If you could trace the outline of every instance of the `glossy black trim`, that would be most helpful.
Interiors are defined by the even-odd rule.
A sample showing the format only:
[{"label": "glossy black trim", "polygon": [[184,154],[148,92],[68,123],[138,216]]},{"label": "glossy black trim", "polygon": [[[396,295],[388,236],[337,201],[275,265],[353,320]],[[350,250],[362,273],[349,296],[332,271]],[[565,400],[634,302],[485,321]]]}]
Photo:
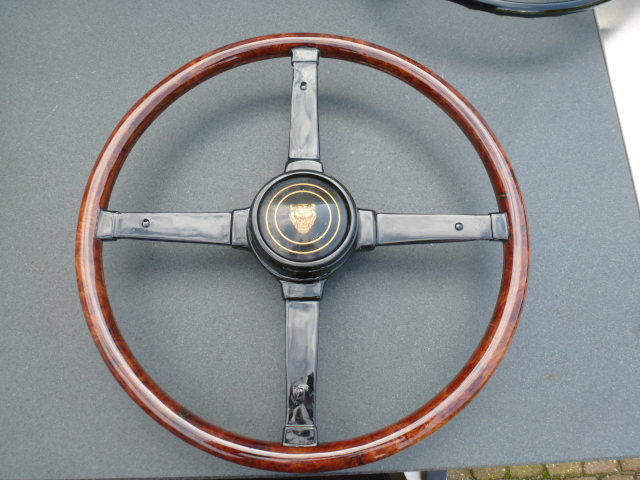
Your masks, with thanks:
[{"label": "glossy black trim", "polygon": [[484,11],[500,15],[531,17],[563,15],[580,12],[594,7],[611,0],[569,0],[544,3],[525,2],[505,0],[448,0],[471,9]]},{"label": "glossy black trim", "polygon": [[376,213],[371,210],[358,209],[358,234],[356,246],[357,251],[371,250],[375,248],[378,236],[377,229]]},{"label": "glossy black trim", "polygon": [[175,242],[231,245],[231,213],[123,213],[100,210],[95,237],[99,240],[106,241],[121,239],[149,240]]},{"label": "glossy black trim", "polygon": [[316,160],[319,164],[320,154],[318,117],[318,100],[317,96],[318,80],[317,70],[319,53],[318,49],[304,48],[294,48],[292,52],[293,80],[292,85],[291,113],[289,159],[288,165],[295,160],[307,159]]},{"label": "glossy black trim", "polygon": [[231,243],[234,248],[249,248],[247,227],[250,209],[249,207],[245,209],[237,210],[232,211],[232,227],[231,235],[232,239]]},{"label": "glossy black trim", "polygon": [[[422,243],[436,243],[481,240],[508,240],[508,230],[505,213],[486,215],[421,215],[399,214],[377,214],[377,238],[376,245],[392,245]],[[495,236],[492,227],[494,223],[497,231]]]},{"label": "glossy black trim", "polygon": [[300,300],[318,300],[322,299],[324,285],[326,280],[322,280],[317,282],[309,283],[290,282],[281,280],[283,300],[291,300],[295,299]]},{"label": "glossy black trim", "polygon": [[509,235],[508,218],[506,213],[494,213],[490,215],[491,219],[492,233],[492,240],[501,240],[505,241],[509,239]]},{"label": "glossy black trim", "polygon": [[305,159],[303,160],[293,160],[289,161],[286,165],[285,172],[289,172],[303,170],[322,172],[324,171],[322,163],[315,160]]},{"label": "glossy black trim", "polygon": [[317,367],[317,349],[318,335],[319,301],[308,301],[286,300],[286,359],[287,365],[286,374],[287,396],[286,425],[284,429],[282,445],[287,446],[315,446],[318,442],[315,421],[315,402]]}]

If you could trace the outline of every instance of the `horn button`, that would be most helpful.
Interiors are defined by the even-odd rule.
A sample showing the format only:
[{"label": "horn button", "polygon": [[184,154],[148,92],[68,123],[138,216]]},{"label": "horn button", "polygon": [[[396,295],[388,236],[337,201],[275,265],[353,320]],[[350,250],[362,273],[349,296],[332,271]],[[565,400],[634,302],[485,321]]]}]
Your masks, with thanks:
[{"label": "horn button", "polygon": [[249,236],[254,252],[266,267],[281,278],[314,279],[325,277],[344,262],[355,247],[356,220],[355,205],[345,188],[333,179],[323,174],[305,171],[290,173],[277,177],[264,187],[254,200],[249,227]]}]

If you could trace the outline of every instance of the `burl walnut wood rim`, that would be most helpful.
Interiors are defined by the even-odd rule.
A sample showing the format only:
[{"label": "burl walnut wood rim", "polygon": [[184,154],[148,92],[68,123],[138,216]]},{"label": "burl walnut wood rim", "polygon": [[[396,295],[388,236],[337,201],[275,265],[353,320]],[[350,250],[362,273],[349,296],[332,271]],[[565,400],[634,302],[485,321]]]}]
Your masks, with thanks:
[{"label": "burl walnut wood rim", "polygon": [[[526,217],[520,190],[507,157],[491,130],[472,106],[445,81],[423,66],[393,51],[356,39],[320,34],[283,34],[253,38],[223,47],[201,56],[171,74],[150,91],[124,116],[107,141],[90,175],[80,210],[76,241],[76,268],[80,298],[87,322],[96,345],[115,378],[140,407],[168,430],[200,449],[230,461],[254,468],[290,472],[328,471],[354,467],[382,459],[414,444],[440,428],[468,403],[480,390],[504,356],[516,327],[524,300],[527,281],[529,256]],[[364,436],[342,441],[322,444],[316,447],[284,447],[279,444],[243,437],[215,426],[185,409],[162,390],[143,369],[129,349],[119,330],[108,300],[103,271],[102,244],[95,236],[99,208],[106,210],[118,174],[136,141],[159,114],[186,92],[208,79],[234,67],[261,60],[288,56],[294,47],[316,47],[322,56],[363,64],[389,74],[407,83],[430,99],[449,115],[464,132],[477,151],[489,175],[500,211],[507,212],[511,237],[504,245],[503,275],[497,303],[489,325],[479,345],[465,366],[445,388],[421,408],[390,426]]]}]

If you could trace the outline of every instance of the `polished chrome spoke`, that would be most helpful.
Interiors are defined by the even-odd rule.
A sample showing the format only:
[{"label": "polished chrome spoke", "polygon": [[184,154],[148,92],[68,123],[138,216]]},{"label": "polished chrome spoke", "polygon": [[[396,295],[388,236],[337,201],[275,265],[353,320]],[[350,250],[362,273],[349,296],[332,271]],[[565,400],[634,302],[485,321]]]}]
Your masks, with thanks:
[{"label": "polished chrome spoke", "polygon": [[315,394],[316,384],[319,301],[286,300],[286,338],[287,392],[287,414],[283,437],[283,445],[298,446],[309,446],[317,444],[317,430],[315,424]]},{"label": "polished chrome spoke", "polygon": [[319,50],[310,48],[293,48],[292,53],[293,76],[289,157],[285,171],[304,170],[324,171],[320,159],[317,86],[318,81],[317,70],[319,54]]},{"label": "polished chrome spoke", "polygon": [[315,420],[315,406],[317,371],[317,358],[319,303],[322,296],[324,281],[306,284],[281,281],[286,313],[286,393],[287,397],[286,418],[282,442],[283,446],[313,446],[318,444],[317,431]]},{"label": "polished chrome spoke", "polygon": [[404,244],[457,242],[479,240],[494,240],[501,241],[508,240],[509,236],[508,226],[506,213],[495,213],[487,215],[422,215],[400,214],[378,214],[369,210],[358,210],[360,229],[357,248],[361,250],[371,249],[378,245],[399,245]]},{"label": "polished chrome spoke", "polygon": [[247,247],[246,227],[248,218],[248,209],[234,211],[230,213],[124,213],[100,210],[96,232],[96,239],[103,241],[108,241],[120,239],[129,239],[228,245],[240,247]]}]

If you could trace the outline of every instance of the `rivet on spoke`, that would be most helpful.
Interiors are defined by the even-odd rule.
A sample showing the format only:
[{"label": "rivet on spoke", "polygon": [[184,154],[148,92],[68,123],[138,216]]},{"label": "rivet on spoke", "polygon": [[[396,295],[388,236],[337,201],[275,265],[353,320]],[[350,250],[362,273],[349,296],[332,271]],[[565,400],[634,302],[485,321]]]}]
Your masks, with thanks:
[{"label": "rivet on spoke", "polygon": [[142,225],[144,228],[148,228],[150,225],[150,221],[147,219],[143,219],[142,224]]},{"label": "rivet on spoke", "polygon": [[464,227],[462,223],[456,223],[455,225],[455,229],[458,231],[462,231]]},{"label": "rivet on spoke", "polygon": [[301,82],[300,87],[302,90],[306,90],[307,86],[307,83],[305,82]]}]

